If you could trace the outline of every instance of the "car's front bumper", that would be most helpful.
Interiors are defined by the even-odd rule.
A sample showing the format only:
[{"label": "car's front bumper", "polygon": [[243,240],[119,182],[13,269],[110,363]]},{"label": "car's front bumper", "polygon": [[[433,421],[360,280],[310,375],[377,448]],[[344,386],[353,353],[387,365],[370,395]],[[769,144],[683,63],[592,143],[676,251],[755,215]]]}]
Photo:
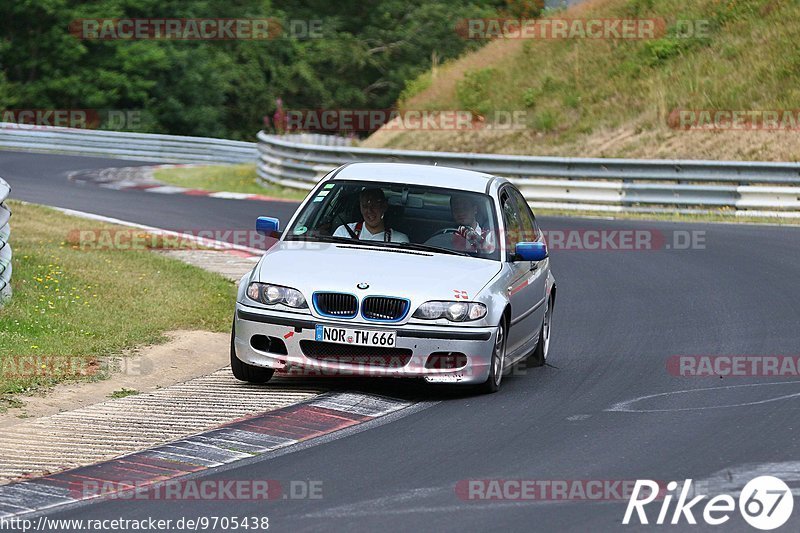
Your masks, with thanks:
[{"label": "car's front bumper", "polygon": [[[489,374],[490,363],[497,327],[450,327],[413,324],[399,325],[368,325],[347,320],[321,319],[311,316],[250,307],[237,303],[234,327],[234,344],[236,356],[242,361],[251,365],[286,371],[289,375],[326,376],[331,377],[346,376],[419,377],[431,382],[475,384],[484,382]],[[315,328],[317,324],[364,330],[397,331],[396,348],[411,350],[411,356],[407,363],[382,366],[364,362],[356,364],[346,362],[325,360],[305,356],[299,341],[315,341]],[[424,367],[429,355],[438,352],[452,352],[466,355],[466,365],[457,369]],[[288,353],[282,354],[255,348],[253,338],[258,335],[282,339]],[[342,344],[343,354],[350,345]],[[375,348],[376,354],[382,350]]]}]

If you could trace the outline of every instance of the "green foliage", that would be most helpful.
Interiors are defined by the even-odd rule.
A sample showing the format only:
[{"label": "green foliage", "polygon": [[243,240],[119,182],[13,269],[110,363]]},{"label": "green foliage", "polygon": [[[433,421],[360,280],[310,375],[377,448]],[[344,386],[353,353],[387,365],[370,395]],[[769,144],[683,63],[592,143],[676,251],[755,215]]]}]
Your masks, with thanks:
[{"label": "green foliage", "polygon": [[[708,28],[692,27],[673,25],[668,28],[666,34],[663,38],[644,42],[642,50],[642,61],[649,66],[654,67],[663,64],[672,58],[677,57],[694,48],[702,46],[708,46],[711,42],[710,38],[704,34],[710,32],[715,28],[719,28],[720,23],[719,19],[709,19]],[[702,35],[692,35],[696,32]]]},{"label": "green foliage", "polygon": [[430,87],[432,83],[432,72],[427,72],[415,78],[406,81],[405,87],[398,98],[400,102],[407,100],[412,97]]},{"label": "green foliage", "polygon": [[679,56],[685,48],[686,41],[673,38],[663,38],[657,40],[649,41],[644,43],[643,52],[643,59],[648,66],[656,66],[662,64],[671,58]]},{"label": "green foliage", "polygon": [[631,17],[637,17],[647,13],[651,12],[655,4],[655,0],[629,0],[624,9],[624,15]]},{"label": "green foliage", "polygon": [[538,113],[534,116],[534,123],[533,125],[535,129],[544,132],[551,132],[555,130],[559,121],[557,114],[549,110],[546,110]]},{"label": "green foliage", "polygon": [[459,80],[456,87],[456,95],[461,108],[483,115],[487,114],[492,108],[490,89],[490,83],[497,74],[497,70],[490,67],[474,70],[465,72],[463,79]]},{"label": "green foliage", "polygon": [[759,15],[762,10],[773,4],[780,3],[775,0],[720,0],[714,3],[714,19],[721,24],[750,19]]},{"label": "green foliage", "polygon": [[544,0],[505,0],[505,5],[503,10],[503,15],[513,18],[533,18],[537,17],[542,13],[545,4]]},{"label": "green foliage", "polygon": [[[800,35],[800,3],[796,0],[608,0],[583,3],[579,17],[589,19],[655,19],[656,39],[532,39],[522,42],[498,39],[488,47],[440,68],[429,89],[413,99],[415,105],[433,110],[455,109],[465,101],[484,110],[528,110],[532,132],[426,133],[376,136],[369,146],[470,152],[491,151],[501,153],[568,154],[583,150],[594,155],[624,157],[673,157],[677,152],[685,157],[746,159],[772,157],[782,160],[797,160],[789,138],[777,133],[768,140],[763,132],[737,132],[734,143],[726,143],[727,134],[703,143],[694,141],[704,135],[676,134],[668,120],[673,111],[681,109],[755,110],[796,109],[800,96],[800,54],[796,53]],[[481,86],[474,70],[492,65],[498,72]]]},{"label": "green foliage", "polygon": [[527,88],[523,94],[523,100],[525,107],[530,108],[535,107],[537,99],[540,95],[540,91],[535,88]]},{"label": "green foliage", "polygon": [[[425,80],[409,82],[430,69],[432,55],[445,62],[483,44],[456,37],[455,24],[463,18],[496,16],[506,6],[503,0],[377,0],[364,5],[358,2],[340,3],[317,0],[90,0],[18,0],[0,2],[0,109],[119,109],[140,111],[146,118],[142,124],[125,128],[166,133],[251,139],[276,109],[276,100],[281,97],[284,109],[388,108],[403,94],[412,94],[424,87]],[[128,40],[82,40],[70,34],[70,22],[85,18],[277,18],[286,30],[277,38],[269,40],[206,41]],[[289,20],[314,21],[321,29],[321,35],[291,34]]]},{"label": "green foliage", "polygon": [[568,91],[570,92],[565,92],[562,96],[562,101],[564,106],[571,109],[579,109],[581,101],[581,96],[577,93],[573,91]]},{"label": "green foliage", "polygon": [[114,391],[108,395],[109,398],[114,399],[124,398],[129,396],[141,394],[138,390],[129,388],[122,387],[121,389]]}]

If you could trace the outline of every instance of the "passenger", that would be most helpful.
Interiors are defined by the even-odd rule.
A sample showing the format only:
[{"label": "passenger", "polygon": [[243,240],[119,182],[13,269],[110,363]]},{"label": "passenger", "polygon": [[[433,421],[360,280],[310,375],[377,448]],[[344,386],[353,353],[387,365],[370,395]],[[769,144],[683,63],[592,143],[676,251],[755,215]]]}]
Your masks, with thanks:
[{"label": "passenger", "polygon": [[409,242],[408,236],[385,225],[384,217],[389,205],[381,188],[371,188],[362,190],[359,196],[360,210],[364,221],[339,226],[332,235],[336,237],[348,237],[360,240],[381,240],[385,242]]},{"label": "passenger", "polygon": [[476,251],[494,252],[495,247],[495,241],[493,233],[490,229],[481,228],[477,220],[479,205],[473,197],[465,195],[453,195],[450,199],[451,214],[455,222],[459,226],[455,229],[455,233],[467,241],[468,244]]}]

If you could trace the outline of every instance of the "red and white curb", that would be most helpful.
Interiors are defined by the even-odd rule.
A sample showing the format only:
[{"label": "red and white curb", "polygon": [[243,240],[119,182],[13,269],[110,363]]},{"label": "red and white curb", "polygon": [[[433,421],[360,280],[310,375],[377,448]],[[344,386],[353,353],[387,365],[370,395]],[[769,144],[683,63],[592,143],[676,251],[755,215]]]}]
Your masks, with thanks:
[{"label": "red and white curb", "polygon": [[[0,520],[102,497],[124,496],[125,492],[147,490],[147,487],[206,470],[244,460],[367,422],[411,406],[410,402],[369,394],[336,392],[323,394],[308,400],[259,415],[244,418],[203,433],[107,461],[30,480],[0,486]],[[102,493],[87,492],[86,486],[105,488]]]},{"label": "red and white curb", "polygon": [[146,185],[116,186],[104,185],[99,186],[121,190],[137,190],[154,193],[165,194],[181,194],[195,196],[202,196],[225,199],[262,201],[298,203],[298,200],[293,200],[256,194],[229,192],[215,192],[199,189],[193,189],[175,186],[150,184]]}]

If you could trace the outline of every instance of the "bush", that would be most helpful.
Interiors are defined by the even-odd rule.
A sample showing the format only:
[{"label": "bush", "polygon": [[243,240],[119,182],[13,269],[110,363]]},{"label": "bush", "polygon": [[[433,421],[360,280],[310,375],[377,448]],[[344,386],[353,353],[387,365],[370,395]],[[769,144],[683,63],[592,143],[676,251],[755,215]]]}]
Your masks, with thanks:
[{"label": "bush", "polygon": [[525,107],[530,108],[536,107],[535,106],[538,98],[540,94],[540,91],[534,88],[528,88],[523,94],[523,100]]},{"label": "bush", "polygon": [[399,100],[401,103],[420,93],[431,86],[432,82],[432,73],[428,71],[417,77],[406,81],[404,89],[400,92]]},{"label": "bush", "polygon": [[534,117],[534,125],[535,129],[545,132],[551,132],[555,130],[559,120],[559,117],[553,112],[549,110],[545,110]]},{"label": "bush", "polygon": [[456,95],[459,103],[462,108],[481,115],[487,114],[492,108],[488,87],[491,81],[498,73],[497,69],[489,68],[466,71],[463,79],[457,82],[456,89]]}]

